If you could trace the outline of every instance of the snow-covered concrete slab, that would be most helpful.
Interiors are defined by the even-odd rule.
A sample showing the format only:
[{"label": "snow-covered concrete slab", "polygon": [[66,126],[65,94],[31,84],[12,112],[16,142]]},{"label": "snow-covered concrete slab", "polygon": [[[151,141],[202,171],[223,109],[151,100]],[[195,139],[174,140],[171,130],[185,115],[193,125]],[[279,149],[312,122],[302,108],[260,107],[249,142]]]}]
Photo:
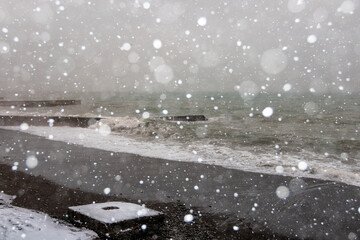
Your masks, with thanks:
[{"label": "snow-covered concrete slab", "polygon": [[160,212],[147,208],[143,207],[143,206],[131,203],[123,202],[108,202],[104,203],[91,204],[78,206],[69,207],[71,210],[79,213],[101,222],[106,223],[114,223],[118,222],[131,220],[143,217],[148,217],[155,216],[161,214]]},{"label": "snow-covered concrete slab", "polygon": [[98,203],[76,206],[69,207],[69,220],[74,223],[88,228],[93,230],[100,235],[107,236],[123,236],[124,233],[129,234],[133,237],[139,234],[144,234],[153,232],[159,228],[164,218],[163,214],[161,212],[153,210],[137,204],[122,202],[108,202],[104,203]]},{"label": "snow-covered concrete slab", "polygon": [[11,205],[11,201],[13,197],[0,192],[0,239],[30,239],[43,240],[47,239],[56,240],[63,240],[94,239],[98,237],[96,233],[90,230],[77,228],[66,223],[50,217],[47,214]]}]

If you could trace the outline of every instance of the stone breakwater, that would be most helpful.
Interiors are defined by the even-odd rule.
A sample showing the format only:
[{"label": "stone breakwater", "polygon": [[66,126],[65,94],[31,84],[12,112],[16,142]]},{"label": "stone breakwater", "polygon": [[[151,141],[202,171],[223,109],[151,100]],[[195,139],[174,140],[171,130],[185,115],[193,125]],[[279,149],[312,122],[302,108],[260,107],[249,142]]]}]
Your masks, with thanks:
[{"label": "stone breakwater", "polygon": [[169,116],[159,117],[159,119],[170,121],[186,121],[190,122],[195,121],[207,121],[208,119],[203,115],[185,115],[183,116]]},{"label": "stone breakwater", "polygon": [[14,101],[8,100],[4,100],[0,101],[0,106],[11,106],[30,107],[51,107],[56,106],[75,105],[79,105],[81,104],[81,100],[18,100]]},{"label": "stone breakwater", "polygon": [[95,117],[96,118],[86,117],[64,116],[8,116],[4,115],[0,117],[0,126],[19,126],[24,123],[33,126],[64,126],[77,127],[81,127],[85,128],[96,123],[101,120],[101,118]]}]

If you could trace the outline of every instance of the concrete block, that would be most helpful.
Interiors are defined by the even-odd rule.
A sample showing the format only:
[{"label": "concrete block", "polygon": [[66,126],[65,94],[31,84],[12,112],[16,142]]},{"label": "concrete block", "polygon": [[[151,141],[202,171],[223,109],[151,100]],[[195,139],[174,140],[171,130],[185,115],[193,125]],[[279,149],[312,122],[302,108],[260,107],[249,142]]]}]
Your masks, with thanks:
[{"label": "concrete block", "polygon": [[142,237],[155,234],[162,224],[164,219],[164,217],[162,213],[136,204],[123,202],[107,202],[105,203],[100,203],[76,206],[69,207],[68,218],[70,222],[81,227],[85,227],[94,231],[100,236],[104,238],[111,238],[109,239]]}]

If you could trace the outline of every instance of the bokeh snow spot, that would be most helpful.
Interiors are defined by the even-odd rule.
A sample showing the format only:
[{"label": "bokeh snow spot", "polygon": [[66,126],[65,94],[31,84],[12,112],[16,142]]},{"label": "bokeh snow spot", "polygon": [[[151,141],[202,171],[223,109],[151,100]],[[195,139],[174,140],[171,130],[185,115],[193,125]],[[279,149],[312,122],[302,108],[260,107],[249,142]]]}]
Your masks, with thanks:
[{"label": "bokeh snow spot", "polygon": [[103,190],[103,191],[105,195],[108,195],[111,191],[112,190],[108,187]]},{"label": "bokeh snow spot", "polygon": [[165,100],[167,96],[165,95],[167,94],[162,93],[160,96],[161,101],[162,100]]},{"label": "bokeh snow spot", "polygon": [[109,125],[105,124],[102,124],[99,128],[99,134],[102,136],[107,136],[111,133],[111,129]]},{"label": "bokeh snow spot", "polygon": [[319,108],[317,104],[313,102],[307,102],[304,106],[304,110],[306,114],[311,115],[312,115],[316,114],[319,110]]},{"label": "bokeh snow spot", "polygon": [[154,72],[156,68],[162,65],[165,65],[165,62],[163,58],[159,56],[153,56],[149,62],[148,63],[149,67],[152,72]]},{"label": "bokeh snow spot", "polygon": [[125,51],[129,51],[131,49],[131,45],[128,43],[127,42],[123,43],[123,44],[120,48],[120,50]]},{"label": "bokeh snow spot", "polygon": [[284,83],[283,89],[285,92],[290,91],[292,87],[292,85],[288,83],[286,83],[285,85]]},{"label": "bokeh snow spot", "polygon": [[358,240],[358,237],[356,233],[352,232],[351,231],[348,235],[348,239],[351,240]]},{"label": "bokeh snow spot", "polygon": [[148,2],[144,2],[143,5],[144,10],[145,9],[149,9],[150,7],[150,3]]},{"label": "bokeh snow spot", "polygon": [[10,51],[10,47],[8,43],[1,41],[0,44],[0,54],[5,54],[9,52]]},{"label": "bokeh snow spot", "polygon": [[283,52],[281,49],[269,49],[263,53],[260,60],[260,64],[262,68],[266,73],[271,74],[277,74],[283,71],[286,67],[288,62],[287,57]]},{"label": "bokeh snow spot", "polygon": [[174,76],[172,68],[170,66],[163,64],[155,68],[154,73],[155,78],[157,82],[164,84],[166,84],[170,82],[173,78]]},{"label": "bokeh snow spot", "polygon": [[346,2],[345,0],[337,10],[339,12],[346,14],[353,14],[354,10],[355,10],[355,6],[354,2],[350,0],[346,0]]},{"label": "bokeh snow spot", "polygon": [[349,160],[349,154],[344,152],[340,154],[340,158],[344,161],[345,161]]},{"label": "bokeh snow spot", "polygon": [[188,223],[192,222],[194,218],[192,214],[188,214],[184,216],[184,222]]},{"label": "bokeh snow spot", "polygon": [[272,116],[273,114],[273,109],[270,107],[265,107],[267,108],[263,109],[262,114],[264,117],[268,118]]},{"label": "bokeh snow spot", "polygon": [[238,90],[241,96],[244,100],[248,100],[252,99],[257,96],[260,90],[259,89],[258,85],[254,82],[250,80],[242,82],[240,86],[236,86],[236,90]]},{"label": "bokeh snow spot", "polygon": [[31,155],[29,156],[28,156],[25,163],[26,163],[26,165],[29,169],[33,169],[33,168],[37,167],[38,163],[38,159],[35,156]]},{"label": "bokeh snow spot", "polygon": [[283,199],[284,199],[288,198],[290,193],[289,189],[285,186],[279,186],[276,190],[276,194],[278,198]]},{"label": "bokeh snow spot", "polygon": [[298,168],[302,171],[303,171],[307,170],[308,166],[308,164],[304,161],[302,161],[298,163]]},{"label": "bokeh snow spot", "polygon": [[29,129],[29,125],[27,123],[24,123],[20,124],[20,129],[21,131],[25,131]]},{"label": "bokeh snow spot", "polygon": [[199,26],[205,26],[207,23],[207,19],[204,17],[200,17],[197,21],[197,22]]},{"label": "bokeh snow spot", "polygon": [[306,4],[304,0],[289,0],[287,6],[289,11],[293,13],[298,13],[304,10],[306,6]]},{"label": "bokeh snow spot", "polygon": [[203,138],[207,136],[208,130],[206,127],[197,127],[195,131],[196,136],[200,138]]},{"label": "bokeh snow spot", "polygon": [[162,47],[162,43],[161,40],[157,39],[156,38],[153,42],[153,47],[156,49],[160,49]]},{"label": "bokeh snow spot", "polygon": [[147,119],[150,117],[150,113],[148,112],[143,112],[142,117],[142,118]]},{"label": "bokeh snow spot", "polygon": [[277,173],[283,173],[284,172],[284,168],[281,166],[277,166],[275,169]]},{"label": "bokeh snow spot", "polygon": [[309,35],[307,38],[307,42],[311,44],[315,43],[317,40],[317,36],[312,34],[313,35]]},{"label": "bokeh snow spot", "polygon": [[137,52],[132,52],[128,55],[128,59],[130,63],[136,63],[138,62],[140,58],[139,54],[135,53]]},{"label": "bokeh snow spot", "polygon": [[321,7],[320,7],[318,8],[317,8],[313,14],[314,21],[317,23],[320,23],[325,21],[328,17],[328,12],[325,8]]}]

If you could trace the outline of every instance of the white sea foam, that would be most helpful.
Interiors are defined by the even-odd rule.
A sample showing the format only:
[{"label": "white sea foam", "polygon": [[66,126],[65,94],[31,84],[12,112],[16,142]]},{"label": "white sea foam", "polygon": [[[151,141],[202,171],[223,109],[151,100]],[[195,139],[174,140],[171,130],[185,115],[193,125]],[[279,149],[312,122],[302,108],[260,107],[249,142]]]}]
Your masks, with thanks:
[{"label": "white sea foam", "polygon": [[[161,140],[156,138],[152,141],[137,139],[130,137],[126,137],[116,132],[112,132],[106,136],[101,135],[98,130],[94,129],[63,127],[39,127],[31,126],[27,131],[27,133],[47,138],[49,134],[53,136],[53,140],[71,143],[93,148],[117,152],[123,152],[136,154],[144,156],[179,161],[187,161],[208,164],[213,164],[222,166],[228,168],[248,171],[290,176],[299,177],[308,177],[342,182],[353,185],[360,186],[360,177],[359,170],[353,166],[344,164],[340,161],[324,161],[324,157],[312,152],[302,151],[298,153],[278,155],[274,152],[262,153],[255,153],[248,147],[240,147],[233,149],[223,146],[216,146],[203,140],[192,141],[187,144],[173,141],[166,139]],[[298,169],[299,163],[306,161],[307,165],[306,171]],[[1,127],[6,129],[19,130],[19,127]],[[279,165],[282,167],[282,172],[276,171]]]}]

